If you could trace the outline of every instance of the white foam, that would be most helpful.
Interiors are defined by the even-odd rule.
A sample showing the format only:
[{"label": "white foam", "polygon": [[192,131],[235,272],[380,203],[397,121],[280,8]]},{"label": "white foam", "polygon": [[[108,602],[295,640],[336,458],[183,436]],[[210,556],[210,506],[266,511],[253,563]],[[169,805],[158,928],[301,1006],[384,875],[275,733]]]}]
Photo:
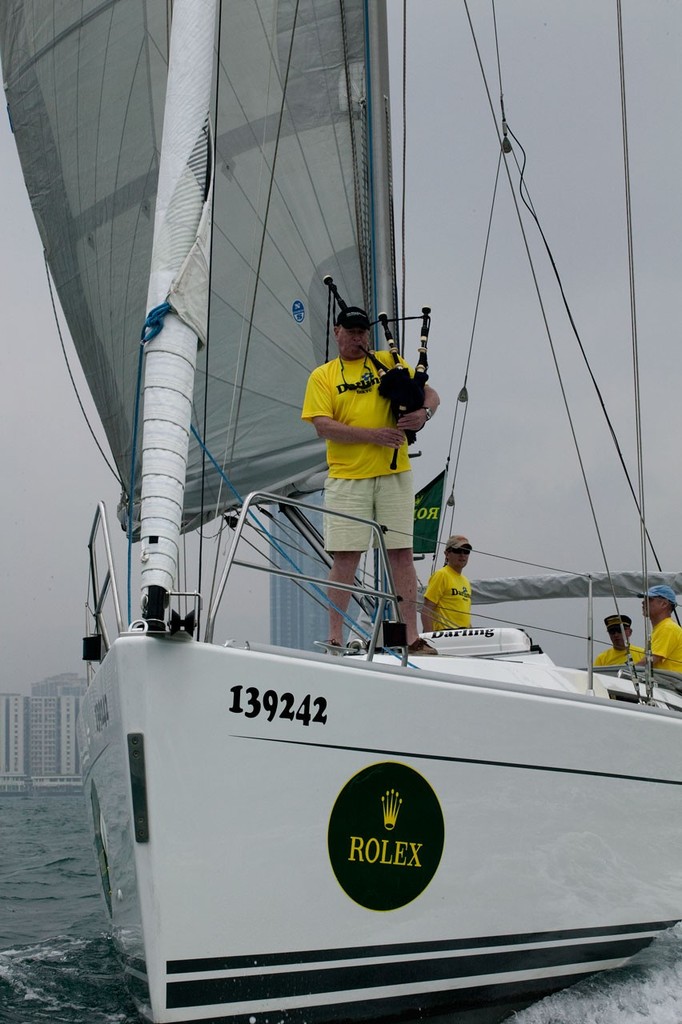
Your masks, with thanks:
[{"label": "white foam", "polygon": [[682,922],[656,939],[650,946],[635,957],[626,967],[585,980],[564,991],[548,997],[510,1018],[510,1024],[679,1024],[682,1020]]}]

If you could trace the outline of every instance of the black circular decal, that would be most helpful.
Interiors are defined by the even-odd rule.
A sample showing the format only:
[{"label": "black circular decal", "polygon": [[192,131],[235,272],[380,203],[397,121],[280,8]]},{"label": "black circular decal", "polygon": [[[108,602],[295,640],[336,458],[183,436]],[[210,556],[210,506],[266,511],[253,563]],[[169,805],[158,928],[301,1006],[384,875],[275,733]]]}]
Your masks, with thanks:
[{"label": "black circular decal", "polygon": [[350,898],[362,906],[372,910],[385,911],[397,909],[411,902],[424,891],[438,868],[444,845],[444,821],[439,801],[426,779],[407,765],[385,761],[363,769],[344,786],[333,807],[328,828],[328,848],[330,860],[338,882]]}]

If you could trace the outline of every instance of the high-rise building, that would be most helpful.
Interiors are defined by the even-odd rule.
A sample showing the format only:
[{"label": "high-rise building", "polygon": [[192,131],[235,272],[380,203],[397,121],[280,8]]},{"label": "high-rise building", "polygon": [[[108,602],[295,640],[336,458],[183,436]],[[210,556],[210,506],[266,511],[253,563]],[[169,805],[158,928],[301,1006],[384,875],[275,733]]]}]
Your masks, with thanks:
[{"label": "high-rise building", "polygon": [[0,694],[0,793],[18,793],[32,791],[47,791],[60,792],[79,791],[81,787],[80,762],[76,737],[76,723],[80,707],[80,701],[86,689],[86,680],[73,674],[64,674],[46,679],[33,685],[31,698],[13,694]]},{"label": "high-rise building", "polygon": [[32,685],[31,690],[32,697],[82,697],[88,685],[86,679],[78,676],[74,673],[64,673],[59,675],[50,677]]},{"label": "high-rise building", "polygon": [[29,698],[16,694],[0,694],[0,793],[15,793],[22,792],[27,788],[28,768],[28,716],[27,712]]}]

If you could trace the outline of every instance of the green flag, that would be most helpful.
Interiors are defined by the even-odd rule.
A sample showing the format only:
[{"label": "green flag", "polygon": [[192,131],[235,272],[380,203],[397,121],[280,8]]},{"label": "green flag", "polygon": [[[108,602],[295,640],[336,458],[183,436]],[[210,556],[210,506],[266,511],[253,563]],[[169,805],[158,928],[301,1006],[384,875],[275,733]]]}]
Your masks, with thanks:
[{"label": "green flag", "polygon": [[445,471],[443,471],[415,495],[414,520],[414,533],[413,550],[415,554],[433,553],[436,549],[442,505],[445,476]]}]

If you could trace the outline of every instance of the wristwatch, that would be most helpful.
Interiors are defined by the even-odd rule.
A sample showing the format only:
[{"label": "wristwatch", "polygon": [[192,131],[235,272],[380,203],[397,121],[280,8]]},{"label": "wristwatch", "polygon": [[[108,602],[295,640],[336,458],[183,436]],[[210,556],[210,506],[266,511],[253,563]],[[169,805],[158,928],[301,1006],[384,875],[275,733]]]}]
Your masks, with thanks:
[{"label": "wristwatch", "polygon": [[426,417],[426,421],[430,420],[432,416],[432,411],[431,409],[427,407],[423,407]]}]

